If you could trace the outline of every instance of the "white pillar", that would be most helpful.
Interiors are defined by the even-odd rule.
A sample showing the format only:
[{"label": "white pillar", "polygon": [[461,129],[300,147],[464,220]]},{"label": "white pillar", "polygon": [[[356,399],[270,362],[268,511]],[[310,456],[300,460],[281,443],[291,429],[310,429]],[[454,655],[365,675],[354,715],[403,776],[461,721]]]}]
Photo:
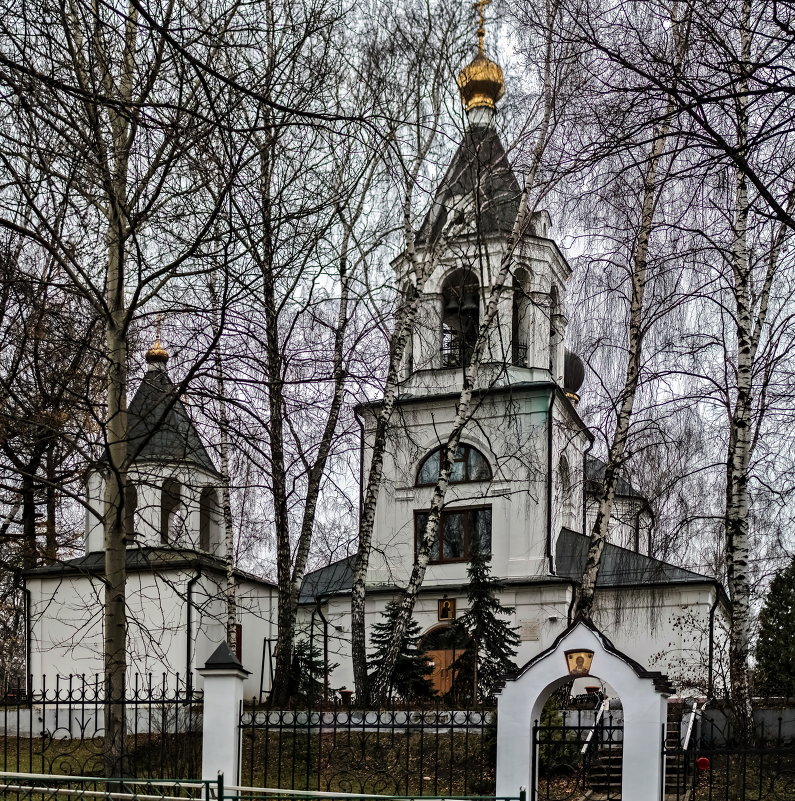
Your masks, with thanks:
[{"label": "white pillar", "polygon": [[659,694],[655,696],[650,694],[645,698],[638,698],[635,703],[624,702],[624,709],[622,771],[622,798],[633,799],[637,801],[658,801],[662,796],[664,781],[664,764],[662,756],[662,748],[664,737],[663,729],[667,719],[667,699]]},{"label": "white pillar", "polygon": [[239,719],[243,695],[244,680],[250,674],[237,659],[226,642],[222,642],[198,672],[204,679],[202,769],[201,779],[215,781],[219,773],[223,773],[226,785],[237,785],[239,780],[239,760],[240,754]]}]

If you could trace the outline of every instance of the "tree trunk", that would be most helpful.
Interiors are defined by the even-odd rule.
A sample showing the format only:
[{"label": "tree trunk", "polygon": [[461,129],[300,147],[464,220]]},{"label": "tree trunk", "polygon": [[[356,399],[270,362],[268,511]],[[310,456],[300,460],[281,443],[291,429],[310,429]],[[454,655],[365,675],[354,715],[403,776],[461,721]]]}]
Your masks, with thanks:
[{"label": "tree trunk", "polygon": [[[727,460],[725,528],[725,550],[728,582],[732,605],[729,658],[732,702],[743,740],[748,741],[753,735],[753,720],[748,671],[750,631],[750,584],[748,575],[750,502],[748,479],[752,448],[753,369],[758,341],[754,336],[751,278],[747,237],[749,211],[747,177],[743,171],[736,171],[734,237],[732,252],[732,269],[734,281],[737,373],[736,397],[731,414]],[[748,74],[751,41],[750,22],[751,0],[742,0],[741,47],[737,100],[737,148],[742,154],[747,151],[748,119]]]},{"label": "tree trunk", "polygon": [[[650,150],[644,179],[639,228],[634,247],[631,269],[631,283],[630,318],[627,336],[627,361],[624,384],[619,397],[620,401],[615,427],[606,465],[604,479],[599,492],[599,505],[590,536],[589,548],[580,585],[575,594],[574,616],[588,620],[592,618],[598,576],[613,510],[617,482],[626,459],[626,446],[639,382],[644,333],[644,298],[647,279],[649,244],[654,224],[654,216],[659,195],[659,168],[671,127],[674,104],[669,96],[661,127],[655,134]],[[672,28],[675,38],[675,63],[680,65],[686,51],[688,19],[677,19],[677,5],[672,9]]]},{"label": "tree trunk", "polygon": [[[124,333],[117,328],[123,313],[116,312],[108,321],[106,340],[109,360],[107,386],[107,421],[106,426],[108,465],[106,476],[104,500],[105,595],[104,602],[104,659],[106,710],[105,731],[105,753],[106,773],[110,776],[124,776],[123,751],[125,731],[124,705],[126,690],[126,551],[124,517],[124,505],[126,478],[127,432],[126,390],[127,378],[127,348]],[[114,294],[116,300],[122,299],[120,254],[111,258],[109,264],[109,294]]]},{"label": "tree trunk", "polygon": [[229,433],[230,429],[225,395],[224,362],[221,341],[221,328],[218,316],[218,298],[213,275],[209,281],[209,291],[213,307],[213,333],[216,340],[213,356],[219,407],[219,442],[222,485],[221,509],[224,526],[224,537],[226,576],[225,594],[226,598],[226,638],[231,650],[235,652],[237,641],[236,584],[234,572],[235,560],[233,520],[231,504],[231,485],[229,463]]},{"label": "tree trunk", "polygon": [[413,329],[426,281],[436,265],[436,259],[428,264],[423,264],[417,272],[417,278],[411,297],[402,309],[390,345],[390,360],[385,388],[376,417],[375,434],[373,438],[371,459],[360,514],[359,539],[353,573],[351,608],[352,619],[351,626],[352,660],[357,702],[362,706],[369,702],[368,669],[366,650],[365,585],[371,549],[377,502],[383,476],[384,451],[386,446],[387,434],[397,395],[399,372]]},{"label": "tree trunk", "polygon": [[292,663],[293,629],[291,625],[291,571],[292,555],[287,497],[287,477],[284,446],[283,362],[279,335],[278,305],[274,272],[271,188],[272,155],[270,141],[260,145],[260,208],[263,231],[263,247],[259,257],[260,268],[263,280],[263,305],[266,319],[265,332],[265,368],[268,391],[269,422],[268,435],[276,546],[278,603],[277,616],[278,626],[274,680],[270,698],[270,704],[279,705],[286,703],[288,692],[288,682]]},{"label": "tree trunk", "polygon": [[617,482],[626,457],[626,446],[640,374],[644,329],[644,296],[647,279],[648,251],[658,193],[658,166],[671,124],[667,121],[653,143],[644,183],[640,225],[633,256],[631,279],[632,286],[629,324],[627,336],[627,361],[624,385],[620,395],[620,404],[606,465],[604,478],[599,494],[599,505],[590,536],[589,548],[580,585],[576,593],[574,616],[590,620],[592,616],[597,581],[613,508]]}]

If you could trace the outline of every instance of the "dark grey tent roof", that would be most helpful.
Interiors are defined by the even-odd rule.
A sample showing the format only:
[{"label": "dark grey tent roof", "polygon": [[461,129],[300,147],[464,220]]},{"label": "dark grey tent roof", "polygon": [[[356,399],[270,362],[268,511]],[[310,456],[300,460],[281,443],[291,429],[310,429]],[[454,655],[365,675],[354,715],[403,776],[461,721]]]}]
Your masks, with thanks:
[{"label": "dark grey tent roof", "polygon": [[[590,493],[594,493],[598,492],[604,479],[606,469],[607,465],[602,460],[592,456],[586,456],[585,465],[586,491]],[[632,485],[627,479],[620,475],[619,476],[616,483],[616,495],[627,497],[632,497],[645,500],[644,496],[637,490]]]},{"label": "dark grey tent roof", "polygon": [[[612,587],[645,584],[669,584],[714,582],[714,579],[630,550],[609,543],[605,546],[597,582],[597,587]],[[556,562],[557,574],[580,582],[588,551],[589,536],[566,529],[562,529],[557,541],[556,552]]]},{"label": "dark grey tent roof", "polygon": [[162,364],[155,364],[150,367],[129,406],[128,415],[129,447],[133,462],[150,460],[180,463],[193,463],[216,474],[216,469],[199,436],[197,431],[177,393],[176,388]]},{"label": "dark grey tent roof", "polygon": [[499,233],[509,233],[512,229],[518,212],[521,190],[496,130],[492,125],[473,125],[468,128],[446,174],[437,191],[433,204],[421,226],[418,237],[419,242],[434,241],[442,231],[449,215],[465,196],[471,197],[476,204],[478,232],[482,234]]},{"label": "dark grey tent roof", "polygon": [[352,589],[354,556],[350,556],[309,573],[304,576],[299,595],[299,603],[313,603],[321,596]]}]

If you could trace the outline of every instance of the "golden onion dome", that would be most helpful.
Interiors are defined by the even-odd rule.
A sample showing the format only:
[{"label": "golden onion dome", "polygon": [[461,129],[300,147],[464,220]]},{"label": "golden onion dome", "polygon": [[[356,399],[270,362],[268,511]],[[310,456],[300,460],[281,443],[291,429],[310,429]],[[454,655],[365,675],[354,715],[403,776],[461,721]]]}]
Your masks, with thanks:
[{"label": "golden onion dome", "polygon": [[165,364],[169,358],[169,352],[161,345],[159,337],[155,340],[155,344],[147,352],[145,357],[148,364]]},{"label": "golden onion dome", "polygon": [[464,106],[466,111],[480,107],[494,109],[498,100],[503,96],[505,89],[503,72],[500,66],[480,52],[459,74],[457,81]]}]

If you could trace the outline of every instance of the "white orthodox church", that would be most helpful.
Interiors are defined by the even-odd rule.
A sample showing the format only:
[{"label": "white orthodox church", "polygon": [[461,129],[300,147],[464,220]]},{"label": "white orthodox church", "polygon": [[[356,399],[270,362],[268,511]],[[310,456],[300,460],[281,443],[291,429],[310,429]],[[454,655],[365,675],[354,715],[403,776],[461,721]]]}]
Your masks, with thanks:
[{"label": "white orthodox church", "polygon": [[[491,552],[491,573],[502,582],[501,602],[512,608],[521,643],[515,662],[520,666],[547,648],[569,627],[574,592],[582,573],[604,464],[588,456],[593,437],[577,414],[578,392],[586,376],[582,361],[565,347],[564,299],[571,270],[551,234],[551,219],[546,212],[536,213],[513,255],[506,252],[519,207],[520,187],[495,127],[496,104],[503,92],[502,70],[481,51],[457,79],[468,118],[467,131],[441,183],[417,238],[418,261],[442,249],[441,257],[422,294],[422,307],[407,357],[387,449],[366,586],[368,622],[372,625],[408,580],[439,470],[440,454],[456,412],[464,366],[472,352],[488,293],[505,258],[511,258],[511,279],[502,292],[476,395],[477,409],[461,440],[437,540],[414,613],[434,662],[434,682],[441,691],[449,687],[456,644],[446,636],[452,619],[467,608],[467,562],[474,542]],[[666,672],[679,690],[692,692],[710,685],[717,667],[728,604],[724,589],[713,579],[655,559],[650,550],[652,515],[644,498],[623,478],[619,483],[610,535],[599,577],[595,623],[618,648],[648,670]],[[306,608],[322,611],[331,663],[340,663],[331,682],[352,687],[349,643],[352,558],[307,575],[302,593]],[[374,434],[377,403],[359,408],[365,424],[364,463],[367,467]],[[395,264],[399,286],[410,287],[412,278],[409,260],[400,257]]]},{"label": "white orthodox church", "polygon": [[[449,686],[453,648],[445,632],[467,606],[467,563],[474,542],[491,553],[491,573],[502,582],[501,601],[512,608],[521,643],[516,659],[519,666],[549,647],[570,623],[573,596],[586,557],[588,530],[604,465],[587,455],[593,438],[577,413],[578,393],[586,375],[581,361],[566,349],[564,303],[570,268],[552,236],[550,215],[539,211],[512,256],[506,250],[518,209],[520,188],[495,127],[495,107],[504,89],[501,69],[481,52],[458,78],[469,125],[417,237],[418,259],[442,249],[437,265],[426,285],[418,322],[403,367],[403,378],[390,432],[366,586],[368,622],[371,626],[406,583],[439,467],[439,453],[455,414],[464,365],[471,354],[486,296],[504,258],[511,258],[511,279],[503,291],[476,392],[477,410],[461,441],[437,541],[414,612],[435,665],[434,681],[441,691]],[[148,353],[149,369],[129,408],[130,446],[135,451],[128,501],[128,599],[131,672],[178,673],[191,678],[224,637],[226,568],[224,520],[219,511],[219,475],[166,372],[167,354],[157,346]],[[681,692],[708,686],[715,672],[728,600],[716,580],[657,560],[650,551],[651,515],[647,504],[626,479],[619,483],[614,519],[599,578],[595,623],[614,645],[646,669],[666,673]],[[81,558],[28,571],[29,669],[35,683],[49,677],[101,671],[103,538],[101,522],[102,466],[88,476],[86,554]],[[301,624],[336,667],[329,681],[331,688],[353,687],[349,648],[352,557],[307,574],[301,592]],[[237,608],[243,666],[252,672],[245,689],[248,696],[269,689],[270,644],[275,641],[276,589],[266,582],[237,571]],[[367,470],[377,404],[358,409],[365,423],[363,465]],[[394,263],[400,286],[410,287],[413,278],[407,258]]]}]

